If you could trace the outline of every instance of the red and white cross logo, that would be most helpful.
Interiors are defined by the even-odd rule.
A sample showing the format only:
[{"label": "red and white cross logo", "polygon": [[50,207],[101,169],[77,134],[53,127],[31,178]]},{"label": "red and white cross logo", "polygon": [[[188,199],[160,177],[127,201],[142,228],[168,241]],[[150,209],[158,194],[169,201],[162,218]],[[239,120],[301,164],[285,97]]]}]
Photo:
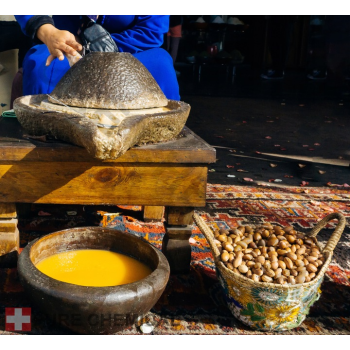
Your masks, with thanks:
[{"label": "red and white cross logo", "polygon": [[5,308],[5,314],[6,318],[5,325],[5,330],[8,331],[31,331],[31,308]]}]

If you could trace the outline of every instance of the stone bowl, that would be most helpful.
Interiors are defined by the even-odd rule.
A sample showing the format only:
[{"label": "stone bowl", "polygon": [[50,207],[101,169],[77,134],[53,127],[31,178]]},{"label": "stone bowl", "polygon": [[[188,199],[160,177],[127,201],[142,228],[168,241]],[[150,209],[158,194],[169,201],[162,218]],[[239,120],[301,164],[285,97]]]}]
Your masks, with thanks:
[{"label": "stone bowl", "polygon": [[[164,255],[145,240],[128,233],[113,229],[98,227],[81,227],[56,232],[30,242],[23,250],[19,257],[18,264],[18,273],[22,285],[36,306],[47,316],[61,325],[77,333],[84,334],[111,334],[121,330],[133,324],[154,306],[163,292],[169,279],[170,270],[168,262]],[[150,275],[143,279],[133,283],[118,286],[102,287],[89,287],[76,285],[60,281],[47,276],[38,270],[35,265],[44,258],[58,253],[78,249],[103,249],[122,253],[135,258],[149,266],[153,271]]]}]

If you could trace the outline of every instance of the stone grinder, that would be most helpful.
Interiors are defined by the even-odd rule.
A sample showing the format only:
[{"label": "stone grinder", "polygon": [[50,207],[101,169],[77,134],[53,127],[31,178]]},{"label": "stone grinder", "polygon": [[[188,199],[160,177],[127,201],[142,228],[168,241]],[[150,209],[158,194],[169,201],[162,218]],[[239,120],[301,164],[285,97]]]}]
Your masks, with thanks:
[{"label": "stone grinder", "polygon": [[93,52],[83,58],[71,67],[57,85],[50,95],[32,95],[20,97],[14,101],[14,109],[18,120],[29,133],[36,135],[48,134],[60,139],[86,148],[93,157],[100,159],[116,159],[133,146],[143,144],[169,141],[176,138],[183,128],[187,120],[190,110],[190,106],[182,101],[167,100],[165,96],[152,76],[142,63],[128,53],[98,52]]}]

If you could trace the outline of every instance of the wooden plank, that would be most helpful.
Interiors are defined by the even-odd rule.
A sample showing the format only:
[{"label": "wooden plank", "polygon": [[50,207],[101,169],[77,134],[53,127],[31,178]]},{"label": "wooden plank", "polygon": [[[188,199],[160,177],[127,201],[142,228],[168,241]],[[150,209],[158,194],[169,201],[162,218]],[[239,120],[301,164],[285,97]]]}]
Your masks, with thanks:
[{"label": "wooden plank", "polygon": [[113,163],[107,164],[103,163],[77,162],[23,162],[0,162],[0,202],[12,203],[16,202],[31,203],[76,204],[120,204],[162,206],[181,206],[200,207],[205,206],[205,199],[207,175],[207,166],[197,166],[149,163],[144,164],[136,163]]},{"label": "wooden plank", "polygon": [[16,205],[13,203],[0,203],[0,219],[9,219],[16,218],[17,216],[16,209]]},{"label": "wooden plank", "polygon": [[163,217],[164,211],[164,206],[144,206],[143,211],[143,217],[145,222],[161,221]]},{"label": "wooden plank", "polygon": [[[7,120],[10,118],[3,118],[0,122],[0,159],[3,161],[40,161],[45,162],[50,161],[59,162],[69,161],[96,162],[97,160],[90,156],[84,148],[62,142],[43,142],[32,140],[24,139],[22,135],[27,133],[22,130],[17,120]],[[103,162],[125,162],[160,163],[164,162],[169,163],[200,163],[207,164],[215,162],[217,151],[189,129],[185,127],[182,133],[178,139],[172,141],[150,145],[135,147],[129,150],[122,156],[116,160],[109,160]]]},{"label": "wooden plank", "polygon": [[167,234],[169,238],[169,239],[184,240],[189,240],[190,236],[191,238],[192,231],[192,227],[191,225],[183,226],[168,226],[167,224],[166,229]]},{"label": "wooden plank", "polygon": [[17,226],[18,222],[17,219],[12,219],[10,220],[0,220],[0,256],[7,254],[16,250],[17,252],[19,249],[19,232]]},{"label": "wooden plank", "polygon": [[168,208],[167,209],[167,223],[170,225],[191,225],[193,222],[193,217],[194,209],[190,207],[170,207]]}]

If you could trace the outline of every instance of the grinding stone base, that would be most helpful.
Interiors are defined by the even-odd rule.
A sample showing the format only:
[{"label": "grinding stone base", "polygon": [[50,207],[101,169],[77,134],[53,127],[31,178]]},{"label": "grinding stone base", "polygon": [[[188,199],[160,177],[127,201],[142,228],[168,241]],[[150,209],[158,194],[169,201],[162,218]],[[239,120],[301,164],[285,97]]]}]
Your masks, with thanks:
[{"label": "grinding stone base", "polygon": [[143,115],[141,114],[126,118],[116,129],[106,129],[100,128],[91,120],[78,115],[63,113],[49,112],[38,107],[43,100],[47,98],[47,95],[31,95],[21,97],[15,100],[14,105],[14,109],[18,119],[22,126],[30,133],[34,135],[51,135],[58,139],[72,143],[76,145],[84,147],[94,157],[100,159],[115,159],[121,156],[130,148],[136,145],[169,141],[177,137],[185,125],[190,111],[190,106],[184,102],[169,100],[167,107],[171,110],[160,113]]}]

